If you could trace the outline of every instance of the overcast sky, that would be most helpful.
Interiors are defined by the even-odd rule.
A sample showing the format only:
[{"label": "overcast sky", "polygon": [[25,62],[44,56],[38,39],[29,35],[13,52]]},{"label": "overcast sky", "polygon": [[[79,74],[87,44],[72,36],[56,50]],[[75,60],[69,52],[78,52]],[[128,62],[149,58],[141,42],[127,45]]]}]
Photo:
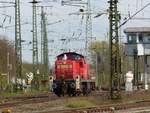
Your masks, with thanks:
[{"label": "overcast sky", "polygon": [[[44,1],[38,5],[45,5],[52,6],[50,9],[50,7],[45,10],[47,14],[48,22],[49,23],[55,23],[48,26],[48,31],[49,31],[48,35],[49,41],[49,59],[54,59],[50,61],[53,62],[55,57],[57,55],[61,52],[60,49],[65,49],[73,51],[77,50],[81,53],[82,53],[84,48],[85,32],[85,16],[79,15],[68,15],[72,13],[78,12],[81,7],[67,6],[62,6],[61,4],[61,0],[42,0]],[[109,4],[108,6],[107,0],[91,0],[91,9],[93,13],[92,15],[92,29],[93,37],[96,37],[96,40],[107,40],[107,32],[109,31],[108,16],[109,15],[101,15],[103,16],[97,18],[93,18],[96,14],[100,12],[105,12],[108,8]],[[21,23],[25,23],[27,22],[29,24],[22,25],[21,30],[22,28],[22,39],[27,41],[23,44],[23,61],[27,61],[31,62],[32,60],[32,52],[29,50],[32,49],[32,45],[29,45],[28,42],[32,41],[32,33],[30,32],[32,29],[32,4],[29,4],[30,0],[21,0]],[[4,35],[8,37],[9,40],[13,40],[13,42],[15,38],[14,31],[14,11],[14,7],[9,7],[11,8],[0,9],[1,18],[0,19],[0,25],[2,25],[5,27],[9,26],[13,26],[13,27],[8,27],[7,29],[1,28],[0,31],[0,35]],[[119,10],[121,14],[122,17],[121,22],[123,22],[125,17],[129,17],[127,16],[133,14],[145,5],[150,2],[149,0],[119,0]],[[127,24],[122,27],[122,31],[125,27],[133,26],[132,27],[136,26],[138,27],[142,26],[142,27],[146,26],[149,27],[150,25],[150,20],[146,19],[147,20],[137,20],[133,19],[135,20],[130,20]],[[149,6],[136,16],[138,18],[150,18],[150,6]],[[38,23],[38,29],[39,49],[40,47],[40,8],[37,9]],[[67,38],[65,39],[74,38],[78,38],[78,40],[65,42],[59,40],[63,38]],[[12,16],[10,21],[9,17],[2,15],[5,14]],[[2,6],[6,5],[7,6],[12,4],[0,4]],[[3,0],[6,1],[13,1],[14,3],[14,0]],[[54,42],[50,41],[54,39]],[[6,19],[5,21],[5,17],[7,17]],[[87,0],[82,0],[85,1]],[[49,1],[54,1],[52,2]]]}]

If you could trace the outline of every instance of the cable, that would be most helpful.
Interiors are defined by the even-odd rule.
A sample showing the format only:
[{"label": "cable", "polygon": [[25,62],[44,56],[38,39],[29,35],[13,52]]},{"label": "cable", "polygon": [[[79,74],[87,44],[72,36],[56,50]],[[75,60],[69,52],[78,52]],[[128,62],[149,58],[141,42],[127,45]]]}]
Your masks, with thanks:
[{"label": "cable", "polygon": [[117,27],[119,28],[121,27],[125,24],[131,19],[143,10],[150,5],[150,2],[147,4],[135,13],[127,19],[126,20],[126,21],[119,25],[121,26]]}]

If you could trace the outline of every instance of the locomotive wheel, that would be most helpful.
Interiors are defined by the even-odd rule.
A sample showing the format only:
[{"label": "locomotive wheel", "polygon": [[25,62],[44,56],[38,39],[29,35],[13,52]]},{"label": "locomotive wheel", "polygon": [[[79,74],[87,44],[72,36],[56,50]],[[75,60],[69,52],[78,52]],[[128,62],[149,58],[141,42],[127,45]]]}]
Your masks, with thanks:
[{"label": "locomotive wheel", "polygon": [[68,91],[68,96],[71,97],[76,96],[76,93],[74,88],[69,88]]},{"label": "locomotive wheel", "polygon": [[76,96],[80,96],[81,92],[82,91],[78,90],[76,92]]}]

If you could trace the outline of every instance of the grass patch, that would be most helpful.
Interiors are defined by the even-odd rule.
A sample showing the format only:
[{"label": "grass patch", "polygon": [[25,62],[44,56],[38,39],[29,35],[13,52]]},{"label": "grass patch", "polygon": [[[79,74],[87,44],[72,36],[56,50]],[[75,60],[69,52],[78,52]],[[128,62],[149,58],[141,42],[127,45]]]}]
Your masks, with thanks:
[{"label": "grass patch", "polygon": [[95,104],[87,100],[76,100],[72,101],[66,104],[65,106],[69,108],[77,108],[90,107],[95,106]]},{"label": "grass patch", "polygon": [[9,92],[2,92],[1,91],[0,96],[8,97],[15,96],[33,96],[41,93],[45,93],[48,91],[40,91],[32,89],[33,90],[29,90],[25,92],[25,91]]},{"label": "grass patch", "polygon": [[16,93],[12,92],[14,93],[6,92],[2,92],[4,93],[0,93],[0,96],[10,97],[13,96],[20,96],[24,94],[21,92],[14,92]]}]

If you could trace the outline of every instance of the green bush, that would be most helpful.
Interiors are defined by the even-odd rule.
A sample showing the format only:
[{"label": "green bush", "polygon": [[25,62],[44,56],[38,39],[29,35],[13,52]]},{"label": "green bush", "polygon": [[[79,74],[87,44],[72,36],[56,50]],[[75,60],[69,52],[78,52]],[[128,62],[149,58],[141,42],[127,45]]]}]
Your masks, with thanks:
[{"label": "green bush", "polygon": [[0,90],[2,91],[6,90],[8,85],[7,82],[7,77],[3,75],[0,74]]}]

